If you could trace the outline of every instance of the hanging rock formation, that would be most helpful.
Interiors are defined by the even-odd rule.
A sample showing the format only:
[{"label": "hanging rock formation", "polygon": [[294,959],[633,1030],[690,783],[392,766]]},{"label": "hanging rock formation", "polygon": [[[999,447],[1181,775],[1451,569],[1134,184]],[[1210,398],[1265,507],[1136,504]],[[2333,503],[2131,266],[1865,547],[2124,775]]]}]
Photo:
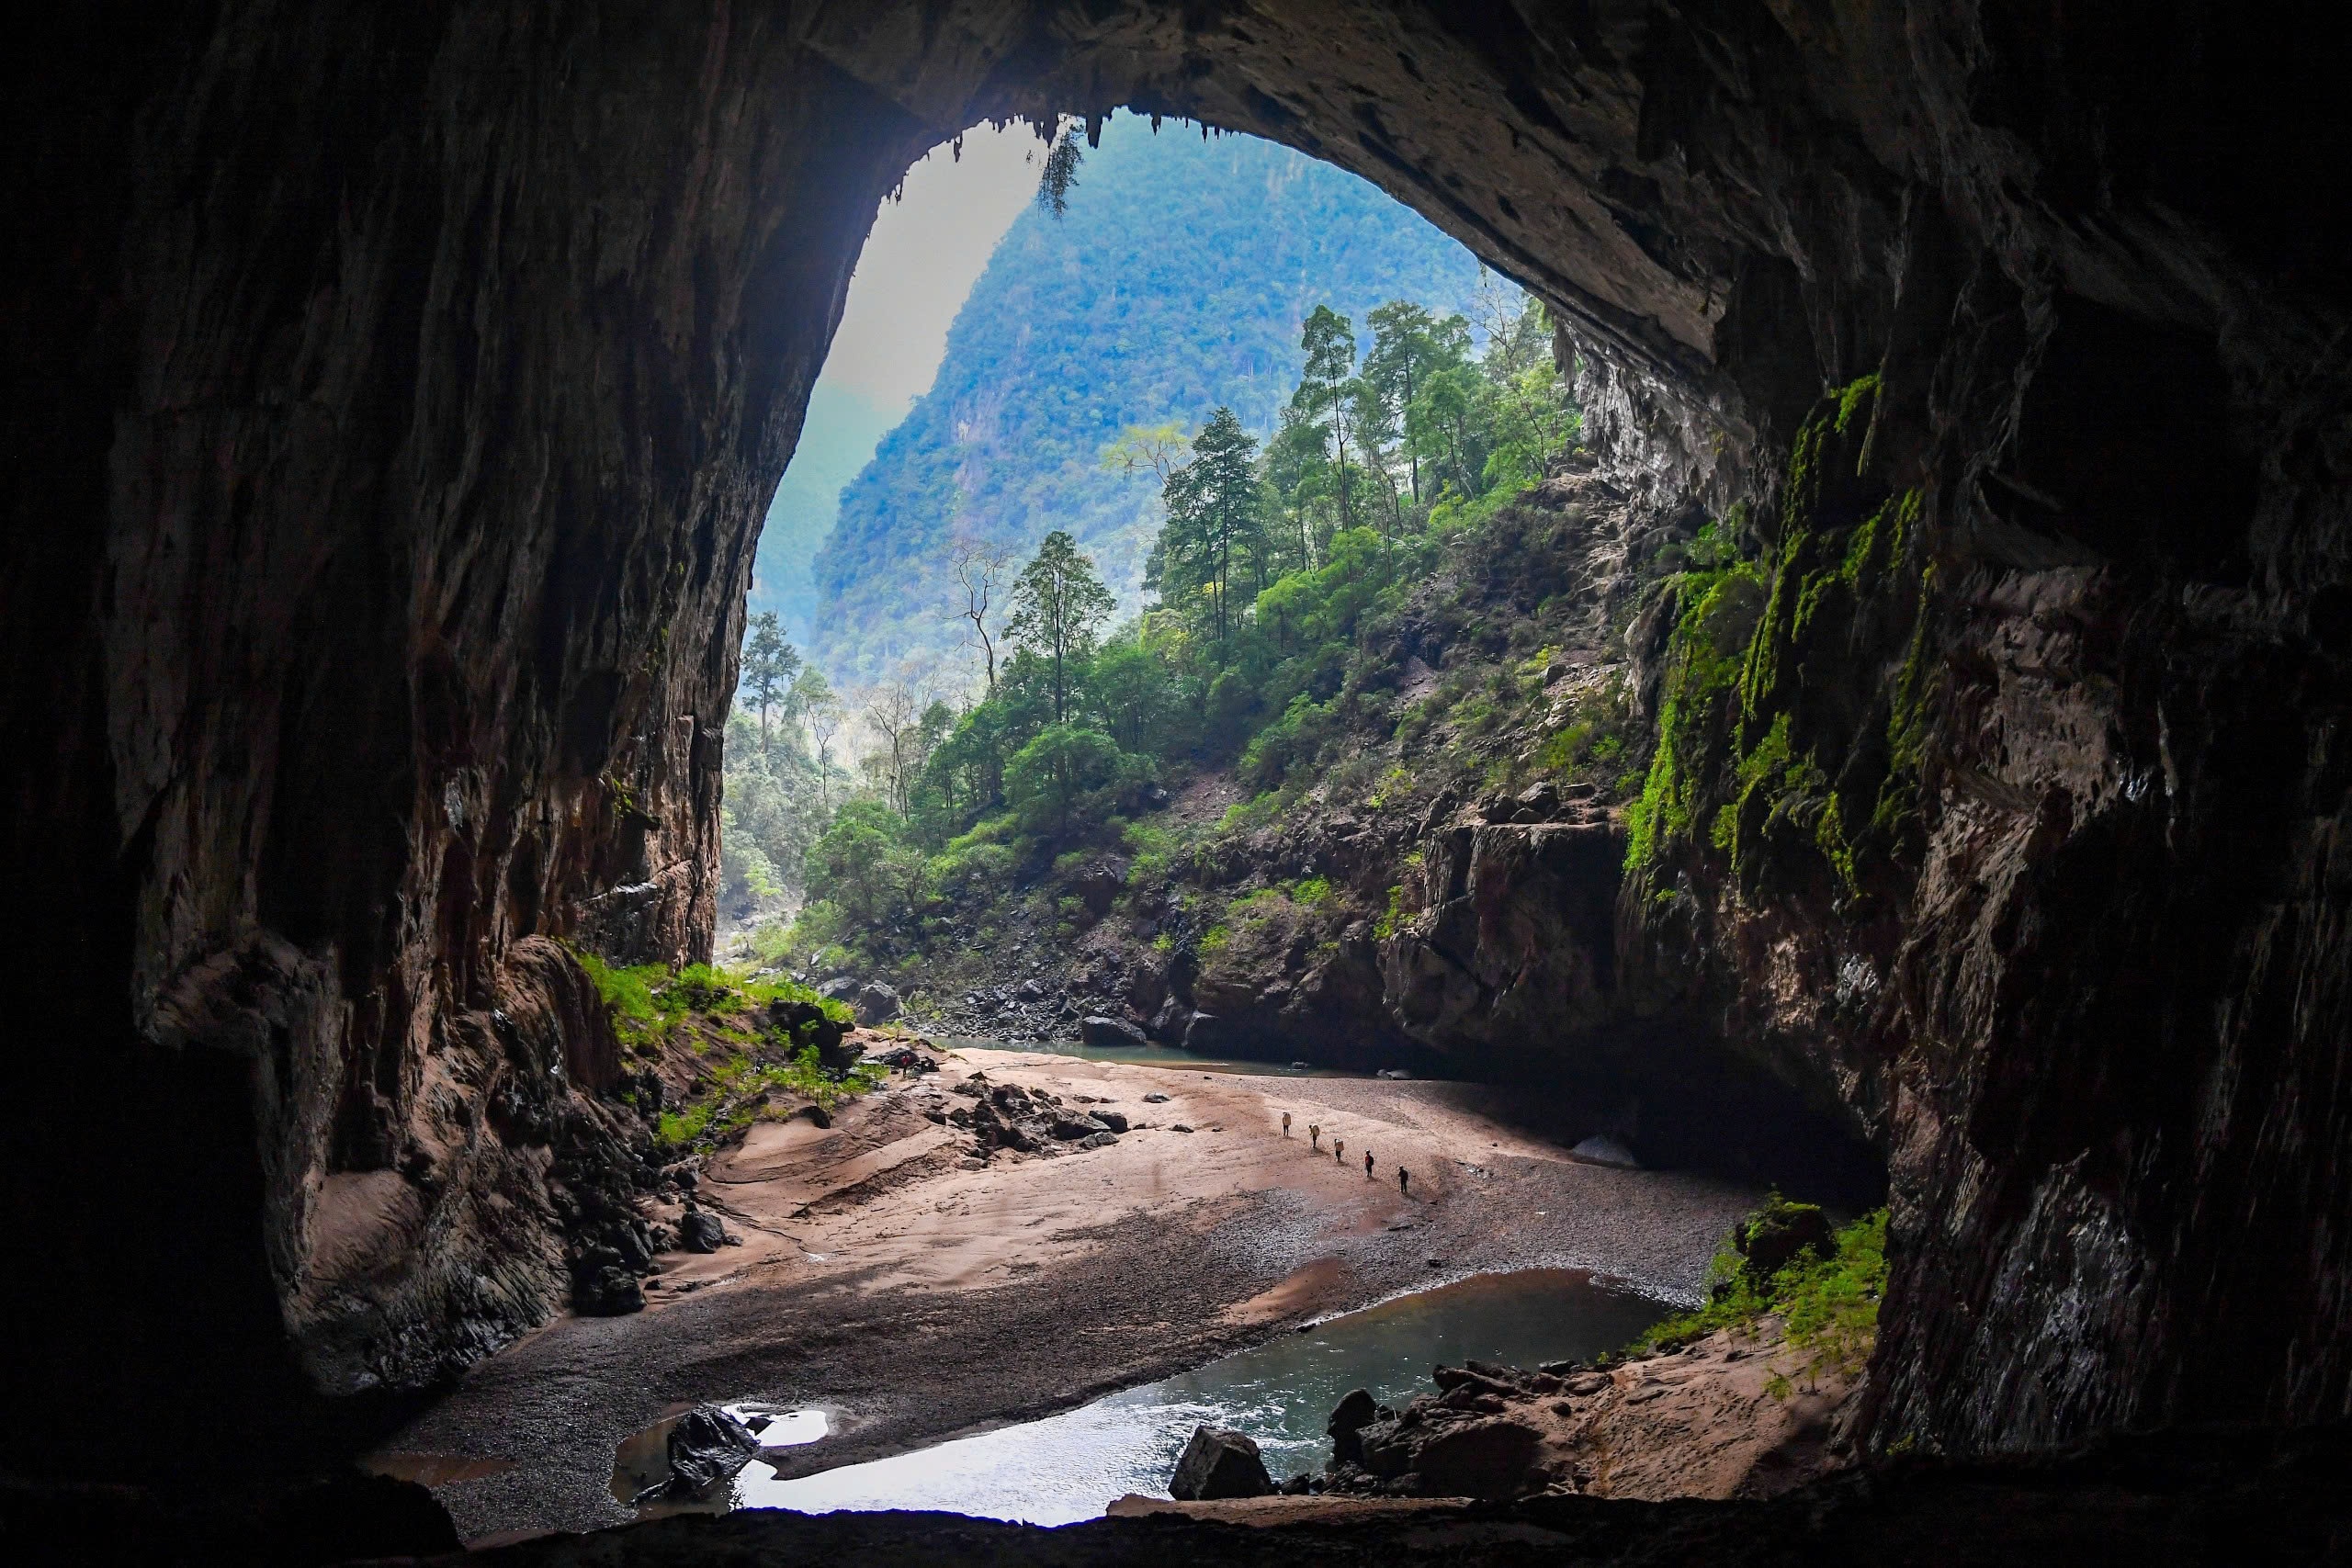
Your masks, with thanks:
[{"label": "hanging rock formation", "polygon": [[[2352,561],[2345,404],[2346,116],[2323,55],[2285,11],[1763,0],[951,6],[933,4],[244,4],[140,17],[79,10],[20,39],[8,91],[7,526],[0,531],[0,769],[11,895],[0,931],[19,969],[5,1133],[10,1213],[48,1215],[71,1186],[122,1241],[68,1252],[6,1305],[25,1401],[106,1411],[140,1393],[414,1386],[551,1311],[573,1235],[546,1185],[561,1125],[596,1117],[597,1060],[531,1038],[518,994],[571,1018],[564,938],[629,957],[695,957],[709,940],[721,732],[758,517],[788,455],[873,206],[919,151],[983,116],[1137,106],[1274,137],[1373,177],[1555,303],[1586,364],[1589,420],[1612,482],[1646,504],[1749,505],[1787,596],[1749,628],[1768,655],[1692,751],[1698,829],[1660,845],[1623,916],[1640,983],[1664,1004],[1714,1007],[1787,1073],[1839,1100],[1891,1154],[1898,1274],[1873,1380],[1877,1434],[1958,1450],[2064,1439],[2115,1422],[2343,1415],[2351,1385],[2351,880],[2345,875]],[[1818,581],[1895,500],[1904,545],[1834,592]],[[1825,834],[1823,812],[1865,783],[1895,806],[1880,840]],[[1786,763],[1760,798],[1737,772],[1785,718]]]}]

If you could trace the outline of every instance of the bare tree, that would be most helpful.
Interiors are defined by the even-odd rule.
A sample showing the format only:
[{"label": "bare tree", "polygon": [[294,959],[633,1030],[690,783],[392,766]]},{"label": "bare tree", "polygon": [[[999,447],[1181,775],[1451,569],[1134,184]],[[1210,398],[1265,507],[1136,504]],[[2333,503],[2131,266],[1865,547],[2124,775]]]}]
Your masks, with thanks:
[{"label": "bare tree", "polygon": [[921,745],[922,717],[927,704],[927,693],[904,679],[893,679],[872,687],[865,694],[864,716],[878,744],[871,771],[880,773],[892,805],[903,817],[909,812],[911,781],[922,766]]},{"label": "bare tree", "polygon": [[804,667],[791,688],[791,697],[814,743],[820,784],[820,809],[830,812],[830,748],[846,715],[821,671],[812,665]]},{"label": "bare tree", "polygon": [[956,613],[956,618],[969,620],[974,630],[966,646],[977,646],[984,654],[988,692],[992,695],[996,688],[996,653],[987,621],[993,608],[994,600],[1003,586],[1012,558],[1011,552],[998,544],[971,536],[958,536],[950,543],[949,566],[964,595],[964,607]]}]

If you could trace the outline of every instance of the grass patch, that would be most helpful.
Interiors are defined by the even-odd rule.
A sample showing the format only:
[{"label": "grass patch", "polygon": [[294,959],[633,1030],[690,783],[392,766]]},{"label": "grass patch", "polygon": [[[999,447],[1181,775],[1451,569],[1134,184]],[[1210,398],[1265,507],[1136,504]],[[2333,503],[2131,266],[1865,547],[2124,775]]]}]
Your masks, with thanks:
[{"label": "grass patch", "polygon": [[1776,1368],[1768,1392],[1784,1398],[1795,1379],[1814,1380],[1826,1371],[1847,1376],[1860,1370],[1874,1346],[1878,1313],[1886,1284],[1886,1211],[1879,1209],[1836,1233],[1832,1256],[1804,1249],[1770,1274],[1759,1278],[1738,1245],[1743,1234],[1780,1213],[1807,1209],[1773,1196],[1764,1209],[1736,1228],[1711,1266],[1711,1298],[1704,1307],[1659,1322],[1611,1359],[1627,1360],[1672,1351],[1724,1328],[1754,1332],[1766,1316],[1779,1317],[1796,1364]]}]

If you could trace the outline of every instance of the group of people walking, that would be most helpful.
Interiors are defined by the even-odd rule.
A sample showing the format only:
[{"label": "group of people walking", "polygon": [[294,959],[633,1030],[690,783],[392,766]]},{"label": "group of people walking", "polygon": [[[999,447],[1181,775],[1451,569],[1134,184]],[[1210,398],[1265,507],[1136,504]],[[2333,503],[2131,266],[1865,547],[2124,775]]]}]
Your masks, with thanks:
[{"label": "group of people walking", "polygon": [[[1319,1155],[1322,1131],[1318,1123],[1310,1123],[1307,1128],[1311,1148]],[[1409,1196],[1409,1170],[1400,1165],[1396,1169],[1401,1195]],[[1367,1149],[1363,1156],[1365,1179],[1370,1180],[1374,1178],[1375,1162],[1374,1154]],[[1345,1140],[1335,1135],[1333,1150],[1335,1162],[1345,1164]],[[1292,1113],[1285,1111],[1282,1113],[1282,1136],[1290,1137],[1293,1121]]]}]

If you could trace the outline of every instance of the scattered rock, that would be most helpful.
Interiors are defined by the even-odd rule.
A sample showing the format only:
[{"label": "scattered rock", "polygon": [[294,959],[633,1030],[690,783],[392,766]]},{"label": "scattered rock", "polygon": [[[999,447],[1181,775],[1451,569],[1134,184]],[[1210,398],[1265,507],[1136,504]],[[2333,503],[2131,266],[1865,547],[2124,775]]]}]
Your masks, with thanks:
[{"label": "scattered rock", "polygon": [[1090,1135],[1079,1141],[1076,1146],[1082,1148],[1098,1148],[1111,1145],[1118,1141],[1117,1134],[1106,1130]]},{"label": "scattered rock", "polygon": [[1098,1109],[1092,1113],[1095,1119],[1100,1122],[1113,1134],[1124,1134],[1129,1130],[1129,1122],[1125,1114],[1114,1110]]},{"label": "scattered rock", "polygon": [[735,1474],[760,1450],[758,1438],[737,1418],[718,1405],[700,1404],[682,1417],[667,1438],[667,1452],[673,1475],[671,1486],[679,1492],[699,1494]]},{"label": "scattered rock", "polygon": [[582,1316],[616,1316],[642,1311],[647,1302],[637,1277],[615,1262],[575,1275],[572,1296],[573,1310]]},{"label": "scattered rock", "polygon": [[882,981],[867,983],[858,993],[855,1005],[860,1023],[870,1026],[888,1021],[899,1016],[902,1005],[900,995],[894,987]]},{"label": "scattered rock", "polygon": [[1256,1443],[1243,1433],[1198,1426],[1178,1461],[1170,1484],[1170,1496],[1181,1501],[1201,1501],[1270,1495],[1274,1489]]},{"label": "scattered rock", "polygon": [[1408,1070],[1399,1068],[1379,1069],[1376,1074],[1377,1078],[1392,1080],[1408,1080],[1412,1076]]},{"label": "scattered rock", "polygon": [[858,982],[853,977],[845,975],[830,977],[816,987],[820,997],[829,1000],[842,1001],[850,998],[859,988]]},{"label": "scattered rock", "polygon": [[1097,1134],[1107,1134],[1110,1130],[1106,1124],[1093,1115],[1064,1112],[1053,1118],[1049,1130],[1052,1136],[1060,1141],[1090,1140]]},{"label": "scattered rock", "polygon": [[1146,1093],[1142,1098],[1145,1103],[1158,1104],[1169,1102],[1170,1097],[1165,1093],[1158,1092]]},{"label": "scattered rock", "polygon": [[1084,1017],[1080,1025],[1080,1041],[1085,1045],[1107,1048],[1139,1047],[1148,1043],[1143,1029],[1121,1020],[1101,1015]]},{"label": "scattered rock", "polygon": [[690,1207],[678,1223],[679,1244],[687,1251],[702,1254],[713,1253],[729,1241],[723,1223],[716,1213]]},{"label": "scattered rock", "polygon": [[1178,1133],[1190,1134],[1195,1130],[1190,1125],[1180,1122],[1172,1124],[1171,1130]]}]

